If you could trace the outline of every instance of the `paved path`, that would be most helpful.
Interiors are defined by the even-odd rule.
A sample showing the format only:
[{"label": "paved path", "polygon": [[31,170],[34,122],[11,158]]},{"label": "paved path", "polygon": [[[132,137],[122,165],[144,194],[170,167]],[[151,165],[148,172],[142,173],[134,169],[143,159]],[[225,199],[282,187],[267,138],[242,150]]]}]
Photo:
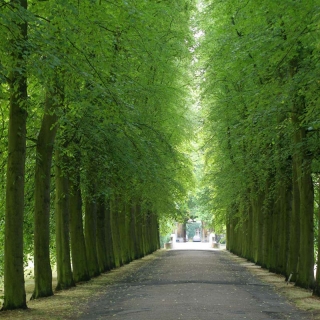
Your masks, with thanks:
[{"label": "paved path", "polygon": [[215,319],[219,320],[252,319],[256,320],[265,319],[312,319],[309,315],[297,310],[283,298],[277,295],[269,285],[263,283],[246,270],[243,266],[231,259],[229,253],[219,250],[170,250],[157,254],[157,258],[146,262],[133,271],[129,272],[114,283],[107,286],[98,298],[83,307],[81,319],[159,320],[208,320]]}]

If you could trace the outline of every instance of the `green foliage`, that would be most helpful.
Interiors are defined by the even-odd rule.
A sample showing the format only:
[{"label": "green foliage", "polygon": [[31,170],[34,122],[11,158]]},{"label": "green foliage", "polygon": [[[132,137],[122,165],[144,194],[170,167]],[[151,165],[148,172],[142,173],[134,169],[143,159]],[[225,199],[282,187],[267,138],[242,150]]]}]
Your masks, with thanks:
[{"label": "green foliage", "polygon": [[[27,156],[26,167],[24,239],[25,257],[32,255],[34,228],[33,224],[35,149],[48,93],[55,95],[56,103],[61,106],[54,111],[58,117],[57,146],[63,146],[63,154],[67,155],[69,162],[62,169],[67,176],[73,167],[80,165],[75,160],[78,156],[82,159],[80,164],[82,196],[88,198],[92,180],[96,183],[97,191],[94,197],[120,195],[128,201],[141,202],[165,221],[176,212],[176,204],[184,199],[193,182],[192,164],[188,156],[189,144],[193,137],[193,128],[191,122],[190,106],[193,102],[190,94],[191,74],[188,68],[192,58],[190,49],[193,45],[193,39],[189,24],[194,1],[182,0],[171,2],[137,1],[108,2],[104,1],[38,1],[28,0],[28,10],[11,10],[10,2],[2,4],[0,18],[0,137],[0,165],[2,169],[0,199],[0,243],[3,243],[5,175],[8,119],[7,108],[9,96],[8,77],[14,67],[14,57],[8,53],[15,51],[27,56],[28,91]],[[24,20],[28,22],[28,41],[12,49],[12,39],[16,36],[15,23]],[[50,219],[51,237],[51,251],[53,258],[55,249],[53,211]],[[0,248],[0,278],[2,274],[2,252]],[[52,183],[52,197],[55,188]]]},{"label": "green foliage", "polygon": [[[195,51],[198,58],[198,73],[201,77],[200,89],[202,113],[204,118],[202,142],[205,159],[205,167],[202,182],[202,200],[210,207],[219,225],[226,223],[229,249],[255,262],[285,275],[297,269],[297,283],[305,287],[313,286],[313,235],[312,220],[313,206],[312,173],[318,173],[319,159],[319,138],[318,131],[319,103],[318,63],[320,31],[318,27],[320,7],[315,1],[248,1],[226,1],[216,2],[208,0],[200,2],[199,29],[205,32],[199,40],[200,44]],[[282,260],[286,254],[287,261]]]},{"label": "green foliage", "polygon": [[[198,54],[201,58],[199,65],[202,75],[202,114],[205,119],[203,141],[206,158],[204,180],[205,189],[204,197],[213,202],[220,216],[225,216],[228,208],[239,201],[250,190],[264,190],[266,181],[270,175],[274,175],[276,169],[286,166],[289,158],[299,146],[292,145],[291,140],[293,132],[290,115],[292,107],[298,97],[305,97],[306,109],[300,120],[301,126],[307,126],[311,129],[318,116],[318,87],[315,74],[318,69],[317,59],[319,32],[316,26],[319,18],[319,8],[314,2],[303,1],[298,3],[294,1],[276,2],[257,2],[225,1],[212,5],[211,1],[206,1],[201,14],[201,28],[205,31]],[[314,134],[310,134],[306,142],[314,152],[314,161],[318,163],[318,153],[314,149],[320,143]],[[299,64],[293,69],[292,65],[299,58]]]},{"label": "green foliage", "polygon": [[175,226],[176,223],[174,219],[169,217],[161,217],[159,223],[160,244],[160,247],[163,248],[164,244],[170,241],[170,237],[173,232],[174,232]]}]

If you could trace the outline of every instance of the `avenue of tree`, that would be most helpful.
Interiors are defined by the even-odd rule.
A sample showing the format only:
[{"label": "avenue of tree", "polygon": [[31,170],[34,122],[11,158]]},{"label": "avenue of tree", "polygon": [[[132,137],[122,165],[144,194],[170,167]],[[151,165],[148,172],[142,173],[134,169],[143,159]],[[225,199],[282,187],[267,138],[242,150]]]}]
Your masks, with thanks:
[{"label": "avenue of tree", "polygon": [[[183,200],[193,180],[191,163],[186,155],[188,147],[187,137],[193,135],[189,112],[191,100],[189,96],[191,47],[193,39],[190,27],[191,0],[165,1],[130,1],[0,0],[0,107],[1,139],[0,244],[0,276],[4,278],[4,310],[27,307],[24,283],[24,267],[30,257],[34,263],[34,299],[52,295],[54,290],[64,289],[157,250],[159,246],[159,219],[176,210],[176,203]],[[52,266],[57,268],[57,288],[52,288]]]},{"label": "avenue of tree", "polygon": [[[159,226],[172,219],[184,221],[200,215],[215,226],[217,233],[226,227],[227,249],[274,272],[285,275],[287,279],[320,295],[320,269],[314,278],[314,266],[319,264],[320,221],[320,6],[317,0],[252,1],[232,0],[159,0],[0,0],[0,190],[0,278],[4,280],[4,310],[27,307],[24,279],[24,270],[29,258],[33,261],[35,286],[32,299],[50,296],[57,290],[65,289],[159,249]],[[52,267],[57,269],[57,288],[52,287]],[[201,184],[194,192],[194,176],[201,177]]]},{"label": "avenue of tree", "polygon": [[227,230],[227,249],[272,271],[283,275],[300,286],[313,289],[316,295],[320,295],[320,268],[314,280],[314,269],[320,257],[317,253],[320,239],[318,229],[320,209],[320,30],[320,7],[318,1],[309,0],[259,1],[210,0],[202,1],[200,17],[203,34],[199,51],[201,82],[201,95],[205,134],[203,141],[206,165],[203,186],[203,195],[207,207],[215,216],[217,221],[225,221]]}]

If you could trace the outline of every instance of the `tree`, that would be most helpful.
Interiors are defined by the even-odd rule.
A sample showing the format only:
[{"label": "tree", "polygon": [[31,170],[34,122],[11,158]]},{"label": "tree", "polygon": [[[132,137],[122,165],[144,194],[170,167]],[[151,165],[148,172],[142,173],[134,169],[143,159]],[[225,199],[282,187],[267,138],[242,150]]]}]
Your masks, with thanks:
[{"label": "tree", "polygon": [[[0,153],[1,163],[8,154],[7,178],[8,200],[5,226],[6,234],[5,309],[26,307],[23,280],[23,260],[35,256],[35,287],[33,298],[52,295],[50,258],[56,256],[58,279],[57,289],[67,288],[94,275],[141,257],[159,248],[159,219],[176,212],[175,204],[184,198],[187,190],[192,183],[192,168],[187,151],[192,132],[188,107],[191,103],[189,94],[190,76],[188,69],[191,55],[189,50],[192,40],[189,24],[192,1],[180,0],[173,3],[130,1],[117,4],[110,2],[62,2],[57,0],[49,2],[34,1],[28,10],[26,1],[3,2],[4,13],[1,17],[0,29],[1,49],[0,84],[3,136],[9,128],[9,148]],[[9,127],[5,108],[10,96]],[[11,193],[12,179],[18,179],[14,186],[19,194]],[[19,215],[13,215],[12,199]],[[13,279],[12,270],[16,270],[20,275]],[[27,149],[26,153],[26,126],[28,130]],[[18,269],[13,269],[12,263],[18,264]],[[16,257],[20,261],[14,262],[11,257]],[[5,27],[10,20],[10,29]],[[21,180],[26,180],[26,189]],[[27,96],[27,82],[30,88]],[[52,163],[56,169],[51,172]],[[0,191],[0,201],[4,197]]]},{"label": "tree", "polygon": [[67,160],[62,150],[59,150],[59,144],[55,151],[55,184],[56,188],[55,193],[55,214],[56,236],[56,253],[57,275],[57,285],[56,290],[67,289],[75,285],[74,282],[71,267],[69,240],[69,186],[67,173],[65,167]]},{"label": "tree", "polygon": [[70,220],[70,239],[72,262],[73,278],[75,282],[86,281],[90,279],[86,252],[85,240],[83,230],[82,204],[81,183],[80,169],[81,165],[81,157],[80,152],[77,148],[77,142],[76,145],[76,149],[73,154],[72,164],[70,160],[68,163],[70,167],[69,172],[69,191],[70,189],[69,198]]},{"label": "tree", "polygon": [[35,175],[35,210],[34,217],[35,221],[34,236],[34,264],[35,286],[34,292],[32,297],[36,298],[53,295],[52,286],[52,272],[50,262],[49,242],[50,236],[50,197],[51,191],[50,187],[51,179],[51,170],[54,142],[57,129],[57,116],[55,112],[59,105],[59,86],[55,85],[53,88],[47,90],[45,102],[45,109],[40,131],[37,140],[37,147]]},{"label": "tree", "polygon": [[316,27],[318,19],[316,3],[288,1],[280,5],[275,2],[251,2],[245,3],[223,2],[211,7],[212,1],[205,1],[202,6],[202,29],[205,33],[199,50],[195,51],[201,64],[199,73],[202,77],[202,95],[203,115],[205,119],[203,144],[206,160],[204,183],[208,191],[207,197],[217,211],[220,220],[225,219],[227,226],[228,249],[289,278],[290,273],[297,285],[308,288],[313,287],[313,215],[314,197],[312,174],[318,161],[318,153],[315,148],[317,137],[312,133],[318,112],[315,102],[316,88],[307,84],[313,82],[310,70],[318,69],[314,60],[319,33]]},{"label": "tree", "polygon": [[8,145],[7,175],[6,190],[5,236],[5,242],[4,255],[5,259],[4,270],[4,288],[5,292],[3,309],[26,308],[26,297],[24,285],[23,250],[23,228],[24,206],[24,189],[25,169],[26,147],[26,130],[27,108],[27,78],[26,74],[27,44],[27,30],[28,26],[26,18],[27,0],[10,1],[11,18],[14,35],[10,40],[11,62],[8,81],[10,93],[10,103]]}]

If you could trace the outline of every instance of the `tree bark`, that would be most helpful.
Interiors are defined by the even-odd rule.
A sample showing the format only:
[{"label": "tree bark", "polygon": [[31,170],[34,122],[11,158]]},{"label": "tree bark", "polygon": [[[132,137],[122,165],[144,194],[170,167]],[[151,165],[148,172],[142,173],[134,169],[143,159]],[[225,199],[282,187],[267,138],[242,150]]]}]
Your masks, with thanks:
[{"label": "tree bark", "polygon": [[126,250],[126,255],[127,263],[129,263],[133,260],[131,256],[132,256],[131,249],[132,251],[132,241],[130,237],[131,229],[130,231],[131,223],[131,208],[129,200],[128,202],[127,200],[124,207],[125,211],[125,232]]},{"label": "tree bark", "polygon": [[112,233],[111,220],[111,215],[110,200],[108,199],[106,203],[106,209],[105,214],[106,214],[105,218],[106,246],[107,253],[108,269],[112,270],[115,266],[115,261],[113,247]]},{"label": "tree bark", "polygon": [[297,274],[296,285],[305,288],[313,288],[314,282],[314,235],[313,226],[314,204],[314,194],[312,176],[312,155],[308,152],[306,132],[305,128],[301,126],[299,116],[302,115],[305,109],[305,104],[304,97],[296,97],[293,107],[292,118],[293,127],[295,131],[294,136],[294,141],[296,149],[294,155],[296,163],[297,175],[299,190],[299,201],[300,206],[299,211],[300,214],[299,219],[300,232],[299,241],[299,254],[297,266]]},{"label": "tree bark", "polygon": [[278,204],[277,209],[278,207],[279,215],[278,225],[280,231],[277,239],[278,243],[278,248],[279,248],[278,252],[277,267],[277,273],[284,275],[286,275],[287,248],[287,235],[288,235],[287,216],[288,212],[287,207],[287,191],[286,178],[282,176],[282,180],[279,184],[279,188],[277,194],[279,195]]},{"label": "tree bark", "polygon": [[86,250],[88,262],[88,268],[90,277],[94,277],[100,275],[97,253],[96,239],[97,217],[97,206],[95,202],[91,197],[94,194],[90,193],[90,196],[87,196],[85,203],[85,236]]},{"label": "tree bark", "polygon": [[118,204],[116,200],[113,198],[110,203],[111,222],[112,238],[113,249],[114,255],[115,267],[119,267],[123,265],[122,260],[121,251],[122,253],[121,246],[121,242],[119,228],[118,229],[119,221]]},{"label": "tree bark", "polygon": [[118,209],[119,207],[118,213],[118,217],[119,221],[118,226],[121,244],[121,256],[122,264],[126,264],[130,262],[129,258],[128,239],[128,235],[126,226],[128,222],[127,219],[127,215],[126,211],[127,207],[125,202],[126,201],[120,198],[122,197],[118,197]]},{"label": "tree bark", "polygon": [[251,197],[252,217],[252,228],[253,226],[252,233],[252,238],[253,258],[253,262],[256,263],[257,263],[258,259],[259,243],[259,227],[258,229],[259,221],[258,217],[259,215],[257,202],[258,200],[256,199],[257,195],[255,194],[254,193]]},{"label": "tree bark", "polygon": [[71,268],[69,240],[69,192],[68,179],[65,172],[63,172],[62,167],[66,162],[60,150],[56,148],[55,155],[55,172],[56,192],[55,207],[56,229],[56,253],[57,275],[57,285],[56,290],[66,289],[75,285],[74,282]]},{"label": "tree bark", "polygon": [[73,277],[75,282],[88,281],[90,278],[88,270],[88,266],[86,252],[83,223],[82,210],[82,199],[80,185],[80,155],[75,153],[74,161],[71,165],[70,172],[69,184],[70,192],[69,198],[70,220],[70,240],[72,257],[72,261]]},{"label": "tree bark", "polygon": [[[13,50],[12,55],[13,62],[12,71],[9,77],[10,98],[9,115],[8,148],[7,171],[6,194],[5,225],[4,262],[4,301],[3,310],[22,308],[26,308],[26,296],[24,284],[23,243],[24,192],[25,174],[26,144],[27,92],[26,62],[23,50],[27,36],[27,21],[21,21],[19,16],[20,23],[16,25],[18,33],[12,43]],[[27,0],[22,0],[18,1],[12,1],[12,6],[20,6],[27,10]]]},{"label": "tree bark", "polygon": [[53,152],[53,146],[57,130],[56,123],[57,117],[54,111],[58,106],[55,102],[58,96],[57,92],[53,92],[47,91],[46,95],[44,115],[42,121],[41,128],[38,136],[36,150],[35,185],[35,203],[34,226],[34,268],[35,286],[32,298],[37,299],[35,298],[50,296],[53,294],[52,287],[52,272],[50,262],[50,250],[49,246],[50,242],[50,200],[51,168]]},{"label": "tree bark", "polygon": [[[253,218],[252,207],[248,204],[248,241],[248,254],[247,258],[249,261],[253,261],[253,229],[254,227],[253,222]],[[248,192],[250,195],[249,191]]]},{"label": "tree bark", "polygon": [[279,232],[283,231],[279,229],[279,225],[278,223],[280,214],[277,209],[277,204],[276,204],[274,199],[273,198],[272,208],[272,212],[271,235],[271,239],[270,248],[271,246],[270,255],[270,269],[268,269],[272,272],[277,273],[279,250],[278,244],[278,240]]},{"label": "tree bark", "polygon": [[318,246],[317,265],[317,270],[316,274],[315,285],[313,291],[313,295],[318,296],[320,296],[320,256],[319,252],[320,244],[320,177],[319,174],[317,179],[318,197],[318,207],[317,211],[318,217],[318,231],[317,242]]},{"label": "tree bark", "polygon": [[135,217],[136,230],[137,248],[137,257],[138,259],[142,257],[143,257],[143,247],[142,228],[142,213],[141,205],[138,201],[136,204]]},{"label": "tree bark", "polygon": [[297,278],[297,271],[299,254],[300,232],[300,199],[298,179],[298,167],[297,158],[294,154],[292,164],[292,209],[290,217],[289,238],[288,262],[287,265],[287,273],[292,275],[291,277],[291,281],[295,282]]},{"label": "tree bark", "polygon": [[[304,159],[302,162],[302,168],[299,181],[300,197],[300,244],[298,268],[298,275],[296,285],[306,288],[313,288],[314,284],[314,235],[313,226],[314,204],[314,193],[311,172],[311,159],[308,159],[306,153]],[[302,135],[302,142],[304,139],[304,135]]]},{"label": "tree bark", "polygon": [[130,215],[131,213],[130,226],[130,237],[132,245],[131,247],[132,249],[132,256],[131,254],[132,260],[140,258],[139,257],[139,242],[137,231],[137,207],[135,202],[133,201],[131,204]]},{"label": "tree bark", "polygon": [[272,241],[271,242],[272,227],[271,229],[272,223],[272,204],[271,206],[272,198],[271,183],[271,175],[270,175],[266,182],[265,189],[265,199],[264,210],[263,231],[263,245],[262,250],[263,258],[263,262],[261,266],[264,268],[269,269],[270,265],[270,249],[271,251],[270,245]]},{"label": "tree bark", "polygon": [[102,195],[98,198],[97,203],[97,228],[96,239],[97,253],[99,268],[100,273],[110,270],[108,263],[107,253],[106,240],[106,230],[105,226],[106,212],[106,204],[105,197]]},{"label": "tree bark", "polygon": [[[293,142],[295,148],[293,157],[296,164],[299,192],[299,200],[300,204],[299,213],[299,224],[300,228],[299,243],[299,255],[297,265],[297,274],[296,285],[305,288],[313,288],[314,284],[314,234],[313,227],[314,205],[314,194],[312,176],[312,156],[308,149],[307,140],[307,130],[301,122],[301,117],[306,113],[306,98],[298,92],[301,88],[297,87],[293,102],[291,119],[294,131]],[[290,64],[290,75],[293,79],[301,67],[301,63],[309,53],[301,45],[296,47],[297,54],[292,60]]]}]

